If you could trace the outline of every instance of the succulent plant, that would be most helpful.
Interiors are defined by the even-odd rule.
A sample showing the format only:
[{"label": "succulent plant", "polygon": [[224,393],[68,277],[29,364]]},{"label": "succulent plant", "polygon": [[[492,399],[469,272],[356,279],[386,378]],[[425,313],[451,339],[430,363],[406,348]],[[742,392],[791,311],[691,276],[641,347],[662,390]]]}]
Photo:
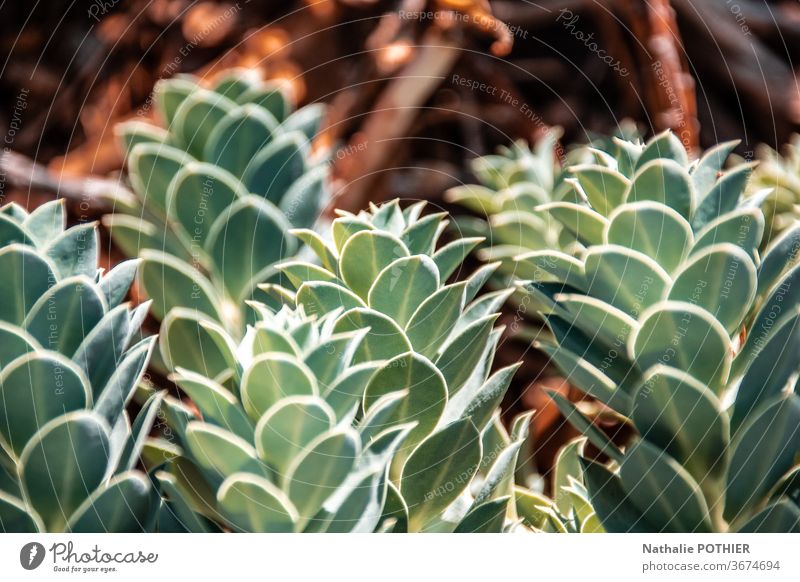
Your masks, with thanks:
[{"label": "succulent plant", "polygon": [[618,140],[613,151],[596,153],[597,163],[572,167],[577,190],[586,199],[583,205],[562,203],[547,210],[587,247],[577,258],[557,251],[539,251],[519,256],[519,261],[547,276],[524,285],[546,316],[557,343],[541,345],[577,387],[636,428],[637,436],[621,450],[573,404],[558,395],[552,395],[562,412],[609,460],[610,466],[581,457],[571,483],[584,489],[603,527],[609,531],[794,531],[800,529],[800,508],[797,504],[800,400],[794,384],[800,367],[797,318],[800,296],[794,281],[800,274],[797,258],[800,225],[791,229],[759,255],[764,220],[759,205],[765,195],[741,199],[752,164],[721,170],[735,143],[720,144],[691,164],[678,138],[665,132],[644,145]]},{"label": "succulent plant", "polygon": [[783,155],[766,145],[759,146],[756,151],[759,162],[748,187],[748,192],[753,195],[757,195],[765,189],[771,190],[762,207],[765,215],[767,227],[761,246],[765,246],[787,229],[795,225],[800,217],[800,135],[794,135],[790,143],[784,146]]},{"label": "succulent plant", "polygon": [[560,201],[572,192],[565,182],[560,159],[557,154],[557,140],[560,133],[554,128],[542,138],[532,151],[524,141],[517,141],[509,147],[502,146],[495,155],[488,155],[474,159],[471,164],[472,171],[480,183],[463,185],[449,189],[445,194],[446,201],[461,204],[479,218],[460,218],[454,226],[466,234],[480,236],[486,240],[480,247],[481,257],[488,261],[502,261],[497,273],[505,276],[498,284],[502,287],[515,274],[516,264],[513,257],[528,251],[556,248],[563,250],[568,249],[575,241],[568,231],[563,231],[560,223],[543,210],[533,210],[547,204]]},{"label": "succulent plant", "polygon": [[485,266],[464,282],[445,284],[477,240],[458,240],[433,251],[445,224],[440,214],[421,217],[422,203],[402,211],[397,201],[355,215],[344,213],[332,223],[333,243],[306,229],[294,232],[318,254],[321,265],[294,261],[278,266],[297,289],[265,288],[289,303],[275,313],[264,305],[250,303],[261,315],[238,346],[222,329],[206,321],[200,327],[210,331],[209,343],[218,346],[230,368],[217,374],[229,384],[212,380],[203,362],[182,359],[182,335],[169,333],[186,319],[191,327],[195,314],[177,309],[167,319],[163,341],[164,358],[176,370],[175,381],[191,397],[200,414],[170,399],[168,416],[180,439],[182,455],[161,478],[174,481],[174,499],[223,527],[251,531],[499,531],[514,527],[517,514],[513,483],[517,454],[525,439],[529,416],[518,419],[509,438],[494,414],[517,366],[489,373],[500,330],[491,329],[505,292],[472,299],[496,265]]},{"label": "succulent plant", "polygon": [[153,95],[162,128],[138,120],[121,124],[118,129],[126,155],[130,180],[136,199],[133,203],[120,199],[114,214],[104,219],[116,244],[131,257],[141,256],[140,284],[153,302],[153,315],[162,320],[173,307],[191,308],[224,326],[234,337],[241,338],[248,318],[244,301],[258,295],[257,285],[277,278],[274,264],[297,253],[298,244],[287,230],[312,226],[326,198],[327,164],[312,160],[310,141],[317,132],[325,108],[313,104],[292,113],[289,100],[279,86],[260,81],[252,71],[233,70],[219,79],[213,87],[203,88],[195,77],[183,76],[158,82]]},{"label": "succulent plant", "polygon": [[150,531],[160,504],[159,493],[146,475],[136,470],[140,452],[159,406],[160,395],[154,395],[144,406],[132,426],[125,408],[149,360],[154,338],[139,339],[137,331],[149,308],[145,303],[133,309],[123,301],[134,276],[138,261],[125,261],[106,274],[97,268],[98,242],[95,224],[86,224],[65,229],[64,206],[59,200],[42,205],[30,214],[14,203],[0,207],[0,295],[0,461],[0,530],[8,532],[47,532]]}]

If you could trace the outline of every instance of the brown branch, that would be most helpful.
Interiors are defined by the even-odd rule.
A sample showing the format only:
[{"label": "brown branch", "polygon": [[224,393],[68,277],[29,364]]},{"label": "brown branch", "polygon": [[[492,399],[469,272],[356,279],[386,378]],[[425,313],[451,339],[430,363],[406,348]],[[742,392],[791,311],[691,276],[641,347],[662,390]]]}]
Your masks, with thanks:
[{"label": "brown branch", "polygon": [[130,204],[135,201],[135,196],[118,180],[89,177],[85,178],[67,178],[55,175],[45,167],[22,155],[12,151],[0,152],[0,174],[4,175],[12,186],[25,190],[35,190],[48,193],[57,198],[62,198],[82,204],[88,203],[91,209],[98,212],[111,211],[115,200]]},{"label": "brown branch", "polygon": [[646,4],[628,0],[626,5],[631,27],[643,50],[639,51],[642,61],[640,69],[644,87],[647,92],[648,106],[655,129],[671,129],[678,135],[689,153],[695,153],[699,147],[699,123],[697,119],[697,104],[695,92],[695,83],[688,69],[674,11],[669,0],[649,0]]},{"label": "brown branch", "polygon": [[391,160],[398,147],[398,139],[406,135],[420,113],[420,109],[439,85],[444,77],[451,69],[460,54],[458,45],[439,29],[434,27],[428,30],[416,52],[416,58],[399,72],[381,94],[361,130],[353,136],[344,151],[350,153],[334,165],[334,196],[330,206],[354,211],[366,206],[376,173],[391,165]]}]

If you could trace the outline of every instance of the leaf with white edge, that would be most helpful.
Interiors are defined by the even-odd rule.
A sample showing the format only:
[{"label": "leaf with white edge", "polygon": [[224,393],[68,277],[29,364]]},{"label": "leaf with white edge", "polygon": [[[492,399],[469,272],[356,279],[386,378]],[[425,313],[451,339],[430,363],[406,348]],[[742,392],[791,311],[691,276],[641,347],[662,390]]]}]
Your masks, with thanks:
[{"label": "leaf with white edge", "polygon": [[347,370],[351,363],[356,350],[367,330],[357,330],[351,332],[335,333],[308,352],[303,361],[312,372],[317,381],[320,393],[324,393],[341,374]]},{"label": "leaf with white edge", "polygon": [[31,352],[13,361],[0,372],[0,434],[16,455],[20,455],[26,445],[42,426],[63,414],[90,406],[92,402],[92,395],[88,381],[82,371],[70,360],[53,352]]},{"label": "leaf with white edge", "polygon": [[160,144],[142,144],[134,147],[127,161],[131,183],[135,192],[146,208],[151,208],[164,216],[167,208],[167,196],[170,183],[174,176],[188,163],[194,159],[184,151],[171,146]]},{"label": "leaf with white edge", "polygon": [[436,366],[444,376],[450,397],[457,393],[469,378],[477,365],[483,354],[493,326],[500,314],[491,314],[476,321],[467,327],[454,338],[448,342],[435,362]]},{"label": "leaf with white edge", "polygon": [[660,532],[689,532],[708,533],[712,531],[707,503],[697,483],[683,467],[666,453],[645,441],[637,440],[627,451],[621,463],[619,472],[621,483],[632,503],[640,510],[646,521]]},{"label": "leaf with white edge", "polygon": [[120,462],[117,468],[117,473],[134,469],[139,462],[145,444],[156,417],[160,411],[160,407],[164,396],[164,392],[156,392],[151,395],[142,407],[137,415],[131,428],[131,435],[120,457]]},{"label": "leaf with white edge", "polygon": [[741,527],[736,533],[773,533],[777,534],[800,533],[800,507],[795,503],[787,499],[782,499],[769,505]]},{"label": "leaf with white edge", "polygon": [[720,143],[706,151],[692,172],[692,181],[699,200],[703,200],[708,194],[719,178],[719,174],[727,159],[739,142],[738,139],[726,142]]},{"label": "leaf with white edge", "polygon": [[406,436],[410,427],[402,426],[385,431],[376,437],[364,450],[358,460],[356,468],[348,477],[345,482],[325,503],[321,511],[315,518],[316,523],[323,515],[325,523],[324,531],[335,533],[339,532],[368,533],[374,532],[381,518],[388,492],[387,469],[394,455]]},{"label": "leaf with white edge", "polygon": [[642,253],[624,247],[613,245],[590,247],[584,255],[585,273],[587,294],[603,300],[636,319],[644,310],[662,299],[671,281],[669,276],[659,264]]},{"label": "leaf with white edge", "polygon": [[305,135],[308,140],[312,140],[316,135],[326,112],[325,104],[309,104],[296,111],[283,121],[279,128],[285,132],[299,131]]},{"label": "leaf with white edge", "polygon": [[688,172],[677,162],[667,159],[657,159],[649,162],[638,168],[632,180],[625,202],[629,203],[643,201],[652,201],[669,206],[688,219],[693,213],[697,203]]},{"label": "leaf with white edge", "polygon": [[402,327],[407,324],[414,312],[423,301],[435,293],[439,287],[439,272],[433,260],[423,254],[410,257],[401,258],[394,261],[380,272],[371,287],[368,298],[370,307],[388,315]]},{"label": "leaf with white edge", "polygon": [[270,113],[280,122],[288,116],[291,111],[291,105],[283,89],[279,83],[265,83],[260,86],[252,87],[246,91],[237,96],[236,101],[241,104],[248,103],[252,103],[264,108]]},{"label": "leaf with white edge", "polygon": [[122,214],[110,214],[102,217],[102,223],[108,231],[115,245],[120,248],[125,255],[136,257],[145,249],[151,249],[158,250],[165,249],[176,256],[183,258],[188,257],[188,253],[183,246],[183,242],[176,237],[167,237],[163,227],[157,227],[152,223],[130,216]]},{"label": "leaf with white edge", "polygon": [[581,458],[583,469],[583,476],[592,505],[605,530],[611,533],[657,533],[661,530],[648,523],[645,517],[633,503],[622,486],[619,476],[610,472],[601,464]]},{"label": "leaf with white edge", "polygon": [[667,299],[692,303],[705,309],[724,325],[727,331],[732,334],[738,329],[749,310],[756,293],[757,280],[756,269],[748,254],[735,245],[725,243],[708,247],[694,255],[684,264],[676,275],[669,292]]},{"label": "leaf with white edge", "polygon": [[470,419],[464,419],[452,423],[423,441],[411,455],[404,466],[400,484],[400,490],[409,510],[409,531],[422,531],[427,522],[439,514],[458,497],[467,486],[478,468],[482,453],[480,436]]},{"label": "leaf with white edge", "polygon": [[640,328],[636,331],[629,344],[629,355],[635,359],[639,368],[645,370],[657,364],[664,364],[685,371],[710,388],[716,395],[720,392],[727,378],[731,365],[730,341],[727,332],[720,322],[702,308],[692,304],[683,302],[665,301],[655,305],[642,314]]},{"label": "leaf with white edge", "polygon": [[30,236],[36,240],[37,244],[44,245],[57,238],[61,235],[66,226],[66,221],[63,198],[43,204],[31,212],[26,218],[21,225]]},{"label": "leaf with white edge", "polygon": [[600,166],[588,165],[578,165],[570,168],[570,172],[576,177],[592,208],[604,216],[609,216],[613,210],[624,202],[626,193],[630,186],[630,181],[621,174],[611,169]]},{"label": "leaf with white edge", "polygon": [[213,425],[197,421],[192,421],[187,425],[183,438],[188,452],[193,460],[202,471],[209,483],[215,488],[219,487],[226,478],[238,472],[247,472],[267,477],[267,468],[258,460],[256,451],[251,444],[226,430]]},{"label": "leaf with white edge", "polygon": [[33,233],[27,232],[25,228],[7,215],[0,213],[0,247],[4,247],[8,245],[16,243],[32,246],[34,242]]},{"label": "leaf with white edge", "polygon": [[758,271],[758,296],[763,295],[773,287],[789,267],[795,266],[800,256],[800,224],[797,224],[772,241],[763,254],[763,258]]},{"label": "leaf with white edge", "polygon": [[745,371],[763,349],[776,329],[775,324],[776,314],[782,313],[786,306],[795,306],[800,304],[800,265],[796,264],[775,282],[766,296],[749,328],[747,337],[734,362],[732,377],[737,377]]},{"label": "leaf with white edge", "polygon": [[586,206],[568,202],[555,202],[537,206],[534,210],[548,213],[559,222],[580,241],[587,245],[604,244],[604,233],[608,224],[608,219]]},{"label": "leaf with white edge", "polygon": [[338,256],[335,248],[318,234],[311,230],[307,229],[292,229],[289,233],[299,239],[313,251],[320,260],[323,267],[332,272],[338,272]]},{"label": "leaf with white edge", "polygon": [[200,374],[178,367],[177,374],[170,378],[191,398],[193,403],[202,414],[204,421],[220,427],[238,436],[247,441],[252,441],[254,434],[254,428],[252,423],[245,413],[236,397],[218,383]]},{"label": "leaf with white edge", "polygon": [[363,299],[367,300],[370,288],[380,272],[398,258],[410,256],[408,250],[399,239],[385,232],[368,230],[359,232],[349,238],[342,249],[339,264],[340,273],[342,278],[353,292]]},{"label": "leaf with white edge", "polygon": [[0,530],[4,533],[37,533],[46,531],[44,524],[41,523],[41,519],[32,511],[26,507],[23,500],[13,496],[4,491],[0,490]]},{"label": "leaf with white edge", "polygon": [[632,331],[638,327],[636,320],[620,310],[607,303],[588,296],[571,293],[565,293],[555,296],[558,302],[556,312],[561,319],[575,326],[590,337],[602,341],[605,345],[621,347],[625,345]]},{"label": "leaf with white edge", "polygon": [[175,112],[174,121],[170,130],[180,141],[183,146],[197,159],[203,159],[203,155],[212,134],[219,123],[237,107],[235,102],[215,92],[204,89],[197,89],[182,102]]},{"label": "leaf with white edge", "polygon": [[296,303],[303,306],[308,315],[323,315],[342,308],[346,310],[358,308],[366,308],[366,304],[360,298],[345,287],[332,283],[321,281],[305,283],[298,290],[296,297]]},{"label": "leaf with white edge", "polygon": [[15,359],[28,353],[43,349],[37,340],[23,329],[0,321],[0,370],[6,367]]},{"label": "leaf with white edge", "polygon": [[748,163],[739,165],[727,172],[716,182],[707,195],[700,203],[692,220],[692,226],[696,232],[719,216],[732,211],[737,207],[755,163]]},{"label": "leaf with white edge", "polygon": [[132,397],[138,383],[143,375],[149,361],[156,338],[151,336],[144,339],[126,353],[103,388],[94,404],[94,410],[107,421],[113,427]]},{"label": "leaf with white edge", "polygon": [[256,284],[265,282],[268,273],[278,261],[295,253],[297,245],[296,240],[288,236],[289,224],[282,212],[269,202],[258,196],[250,195],[239,199],[230,206],[226,215],[216,220],[209,231],[205,246],[207,251],[213,259],[218,273],[223,279],[226,290],[235,301],[248,298]]},{"label": "leaf with white edge", "polygon": [[730,522],[736,519],[750,507],[757,506],[788,470],[792,468],[797,452],[800,448],[800,396],[792,393],[764,403],[750,415],[747,421],[742,425],[733,441],[728,471],[724,517]]},{"label": "leaf with white edge", "polygon": [[555,472],[553,484],[556,505],[561,513],[569,517],[574,509],[573,497],[569,494],[575,480],[582,484],[582,469],[580,461],[586,441],[586,437],[576,437],[563,446],[558,452],[555,463]]},{"label": "leaf with white edge", "polygon": [[229,369],[232,353],[221,350],[217,339],[207,324],[205,316],[196,314],[193,310],[182,308],[173,308],[163,321],[160,330],[160,340],[159,345],[162,359],[169,370],[174,370],[180,367],[202,374],[210,378],[215,378]]},{"label": "leaf with white edge", "polygon": [[731,419],[732,428],[734,432],[745,422],[759,405],[777,396],[785,389],[788,382],[798,370],[797,353],[800,348],[800,315],[796,312],[779,319],[775,326],[775,330],[762,350],[757,354],[745,373],[739,385]]},{"label": "leaf with white edge", "polygon": [[335,248],[340,252],[351,237],[359,232],[369,230],[375,230],[375,226],[366,220],[347,213],[341,215],[333,221],[331,228],[331,232]]},{"label": "leaf with white edge", "polygon": [[364,394],[364,409],[367,413],[380,398],[389,393],[407,390],[409,393],[395,413],[392,425],[417,422],[417,425],[411,432],[404,445],[410,446],[418,442],[435,428],[446,406],[448,397],[446,383],[440,371],[426,358],[416,353],[411,352],[396,357],[384,363],[371,378]]},{"label": "leaf with white edge", "polygon": [[75,411],[55,418],[43,427],[26,446],[20,458],[20,478],[26,497],[42,519],[48,531],[61,531],[69,517],[100,484],[106,473],[109,451],[109,426],[93,412]]},{"label": "leaf with white edge", "polygon": [[401,354],[411,351],[412,347],[406,335],[393,319],[373,309],[361,308],[355,308],[347,311],[338,318],[334,328],[335,332],[350,332],[370,328],[357,347],[353,358],[356,363],[390,359]]},{"label": "leaf with white edge", "polygon": [[500,212],[502,208],[498,200],[497,192],[490,188],[474,184],[468,184],[451,188],[445,192],[444,197],[448,202],[461,205],[477,214],[489,217]]},{"label": "leaf with white edge", "polygon": [[512,493],[514,481],[514,476],[519,452],[524,443],[525,438],[514,440],[508,447],[500,451],[483,451],[484,456],[488,455],[495,459],[473,501],[473,509],[485,502],[493,499],[504,498]]},{"label": "leaf with white edge", "polygon": [[168,129],[170,128],[178,108],[188,96],[192,94],[198,89],[198,85],[194,81],[187,78],[179,76],[174,78],[160,80],[155,84],[154,91],[154,98],[163,121]]},{"label": "leaf with white edge", "polygon": [[140,472],[131,471],[119,475],[92,493],[70,517],[66,530],[72,533],[95,533],[99,532],[128,533],[149,532],[159,501],[157,493],[153,490],[150,480]]},{"label": "leaf with white edge", "polygon": [[105,298],[108,309],[113,309],[119,305],[125,298],[135,277],[136,273],[141,261],[137,259],[129,259],[121,262],[110,271],[102,276],[99,282],[98,286]]},{"label": "leaf with white edge", "polygon": [[[294,339],[289,333],[272,328],[266,322],[258,322],[254,328],[249,328],[248,333],[251,343],[247,344],[251,346],[253,357],[268,352],[281,352],[299,357],[302,351],[300,347]],[[247,335],[241,344],[245,344],[248,340]]]},{"label": "leaf with white edge", "polygon": [[666,159],[674,161],[683,166],[688,165],[688,158],[686,150],[680,139],[671,131],[667,130],[660,133],[648,141],[638,158],[635,166],[638,168],[653,160]]},{"label": "leaf with white edge", "polygon": [[320,165],[308,171],[298,179],[286,190],[279,207],[293,227],[300,228],[309,228],[314,225],[327,200],[328,194],[327,182],[329,174],[328,166]]},{"label": "leaf with white edge", "polygon": [[94,279],[96,274],[99,255],[99,241],[96,223],[89,223],[76,226],[68,229],[49,243],[44,252],[62,278],[77,276],[83,276]]},{"label": "leaf with white edge", "polygon": [[284,492],[263,477],[245,472],[231,474],[222,484],[217,493],[219,509],[229,523],[238,531],[258,533],[289,533],[294,531],[299,518],[297,510]]},{"label": "leaf with white edge", "polygon": [[217,321],[223,321],[221,300],[208,279],[188,264],[173,256],[158,251],[148,250],[142,253],[142,262],[139,272],[139,284],[153,301],[152,310],[154,316],[162,320],[173,308],[182,307],[204,314]]},{"label": "leaf with white edge", "polygon": [[227,170],[236,176],[241,176],[256,153],[266,146],[272,138],[276,130],[278,123],[270,113],[260,106],[249,104],[245,104],[234,108],[216,123],[204,146],[203,158]]},{"label": "leaf with white edge", "polygon": [[295,181],[305,174],[307,169],[305,139],[301,133],[278,134],[270,143],[255,154],[244,169],[242,176],[242,181],[251,193],[262,196],[277,205]]},{"label": "leaf with white edge", "polygon": [[562,346],[551,345],[547,343],[540,343],[535,346],[548,355],[558,367],[569,379],[570,383],[586,394],[595,398],[607,406],[623,414],[629,413],[631,406],[630,397],[599,369],[590,362]]},{"label": "leaf with white edge", "polygon": [[286,479],[288,495],[297,508],[299,515],[299,528],[302,529],[308,521],[312,519],[325,502],[345,480],[347,476],[353,468],[361,451],[360,441],[357,434],[351,429],[330,431],[320,435],[308,445],[303,453],[297,457],[289,469]]},{"label": "leaf with white edge", "polygon": [[604,432],[589,419],[581,413],[575,405],[560,394],[556,392],[552,392],[547,395],[551,398],[567,421],[571,423],[576,429],[586,436],[593,445],[613,460],[621,462],[623,458],[623,454],[619,449]]},{"label": "leaf with white edge", "polygon": [[265,412],[258,422],[255,432],[255,442],[259,456],[276,470],[280,479],[285,478],[292,460],[301,454],[316,437],[332,429],[336,421],[334,412],[324,400],[313,396],[293,396],[282,399]]},{"label": "leaf with white edge", "polygon": [[243,406],[250,417],[254,422],[259,420],[266,411],[283,398],[290,396],[318,395],[319,391],[315,377],[311,371],[306,365],[292,357],[284,354],[267,353],[261,355],[254,359],[251,365],[244,373],[241,385],[241,393]]},{"label": "leaf with white edge", "polygon": [[464,298],[466,282],[460,282],[443,287],[424,301],[415,311],[406,327],[406,333],[415,351],[427,356],[432,356],[436,354],[440,347],[447,339],[457,323],[464,307]]},{"label": "leaf with white edge", "polygon": [[167,212],[169,217],[182,228],[186,237],[194,247],[202,248],[215,221],[223,215],[227,216],[227,210],[232,203],[248,194],[246,188],[232,175],[218,166],[203,162],[189,162],[175,176],[169,186],[167,197]]},{"label": "leaf with white edge", "polygon": [[483,239],[481,238],[461,238],[450,243],[444,246],[434,253],[432,257],[438,268],[440,275],[440,280],[444,282],[460,267],[465,259],[469,254]]},{"label": "leaf with white edge", "polygon": [[448,403],[440,422],[442,424],[447,424],[460,418],[471,418],[476,427],[483,429],[491,420],[493,414],[498,409],[516,371],[522,363],[517,363],[498,370],[483,383],[472,388],[468,385],[457,393]]},{"label": "leaf with white edge", "polygon": [[297,288],[301,287],[304,282],[320,281],[332,283],[343,286],[344,284],[337,276],[322,267],[309,263],[301,261],[289,261],[276,266],[282,273],[286,275],[290,282]]},{"label": "leaf with white edge", "polygon": [[0,249],[0,270],[4,275],[0,280],[0,294],[4,299],[0,303],[0,320],[18,326],[22,324],[28,311],[32,308],[34,304],[57,280],[56,276],[48,262],[41,257],[34,249],[18,244],[13,244]]},{"label": "leaf with white edge", "polygon": [[[623,343],[607,345],[580,330],[575,326],[555,315],[548,315],[545,321],[560,348],[568,350],[574,355],[583,359],[607,376],[627,392],[631,384],[635,382],[640,373],[628,357]],[[545,344],[550,342],[541,342]]]},{"label": "leaf with white edge", "polygon": [[642,437],[665,451],[681,464],[701,484],[706,479],[712,480],[718,478],[724,469],[724,458],[729,440],[729,423],[719,400],[708,388],[688,374],[668,366],[657,366],[650,369],[633,395],[632,420]]},{"label": "leaf with white edge", "polygon": [[[396,411],[402,406],[409,393],[408,389],[389,393],[383,396],[377,400],[359,422],[357,428],[363,442],[368,443],[383,431],[396,429],[394,419]],[[408,426],[413,426],[413,423]]]},{"label": "leaf with white edge", "polygon": [[104,299],[95,285],[85,277],[79,276],[62,280],[42,295],[33,306],[25,319],[24,328],[38,341],[49,350],[57,351],[68,356],[74,354],[89,333],[102,319],[105,314]]},{"label": "leaf with white edge", "polygon": [[506,512],[510,496],[506,496],[491,500],[471,509],[467,515],[463,518],[454,531],[454,533],[501,533],[504,525]]},{"label": "leaf with white edge", "polygon": [[224,74],[216,80],[213,86],[213,90],[218,93],[238,102],[239,98],[246,92],[260,82],[258,75],[255,71],[234,69],[230,72]]},{"label": "leaf with white edge", "polygon": [[565,283],[583,290],[586,286],[586,282],[583,263],[573,257],[559,251],[544,250],[546,251],[534,251],[513,257],[516,264],[515,275],[533,282],[547,281],[553,278],[557,281]]},{"label": "leaf with white edge", "polygon": [[429,255],[433,254],[436,242],[442,231],[443,226],[447,222],[442,220],[446,217],[446,213],[435,213],[425,216],[414,223],[404,230],[400,238],[407,247],[410,253],[415,254]]},{"label": "leaf with white edge", "polygon": [[678,268],[692,247],[693,235],[691,227],[684,217],[668,206],[649,201],[621,205],[612,213],[605,235],[605,239],[607,243],[626,247],[641,252],[654,260],[670,274]]},{"label": "leaf with white edge", "polygon": [[360,403],[370,379],[381,364],[375,363],[366,363],[352,366],[338,378],[323,396],[334,411],[337,418],[341,418],[351,411]]},{"label": "leaf with white edge", "polygon": [[760,209],[738,209],[721,216],[706,224],[697,234],[695,238],[696,241],[691,251],[692,255],[703,249],[719,243],[729,242],[736,245],[744,251],[754,260],[761,241],[765,226],[764,216]]}]

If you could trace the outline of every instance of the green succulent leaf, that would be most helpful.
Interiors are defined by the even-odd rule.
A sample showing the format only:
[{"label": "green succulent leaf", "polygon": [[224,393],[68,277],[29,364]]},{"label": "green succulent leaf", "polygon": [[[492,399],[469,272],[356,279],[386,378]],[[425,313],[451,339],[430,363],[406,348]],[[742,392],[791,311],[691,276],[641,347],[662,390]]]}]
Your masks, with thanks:
[{"label": "green succulent leaf", "polygon": [[404,467],[400,483],[400,490],[409,510],[409,527],[411,531],[422,531],[426,523],[453,502],[467,486],[471,478],[477,470],[482,454],[480,435],[469,419],[463,419],[450,424],[421,443],[408,459]]},{"label": "green succulent leaf", "polygon": [[26,497],[39,515],[49,531],[59,531],[64,528],[69,517],[100,484],[107,471],[110,431],[108,425],[96,414],[85,411],[75,411],[57,417],[44,426],[27,444],[20,458],[20,478]]}]

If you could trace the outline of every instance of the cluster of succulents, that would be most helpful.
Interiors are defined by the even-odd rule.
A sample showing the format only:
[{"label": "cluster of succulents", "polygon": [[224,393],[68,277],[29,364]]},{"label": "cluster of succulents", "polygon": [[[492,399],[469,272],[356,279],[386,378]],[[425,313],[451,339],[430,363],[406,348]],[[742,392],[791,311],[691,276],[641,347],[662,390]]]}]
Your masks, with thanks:
[{"label": "cluster of succulents", "polygon": [[[96,225],[66,226],[63,204],[53,201],[29,213],[13,203],[0,208],[0,393],[0,528],[4,531],[468,532],[799,531],[800,373],[800,229],[793,204],[774,208],[765,224],[762,204],[779,199],[763,186],[791,193],[792,161],[766,169],[748,186],[753,164],[728,165],[734,143],[720,144],[692,162],[674,134],[659,134],[646,143],[622,138],[600,140],[561,161],[554,154],[554,131],[531,152],[522,142],[473,163],[481,185],[458,187],[446,195],[484,218],[456,225],[472,235],[441,242],[450,220],[420,203],[403,206],[397,201],[338,216],[324,227],[317,218],[327,198],[325,155],[311,153],[323,110],[315,105],[293,112],[282,89],[237,70],[208,85],[186,76],[159,83],[154,96],[161,126],[131,121],[120,128],[134,200],[122,197],[104,221],[118,247],[131,258],[105,274],[99,267]],[[520,452],[527,438],[531,413],[518,416],[507,430],[498,410],[518,365],[496,368],[499,311],[513,293],[541,316],[552,334],[538,344],[579,391],[636,433],[628,443],[614,442],[576,403],[554,393],[555,404],[583,435],[565,444],[555,463],[552,500],[519,484]],[[171,395],[149,389],[140,382],[149,364],[172,381]],[[478,247],[485,263],[472,273],[462,272],[463,260]],[[134,280],[149,300],[134,308],[124,301]],[[140,330],[149,312],[159,323],[158,338]]]},{"label": "cluster of succulents", "polygon": [[800,364],[797,318],[800,298],[794,281],[800,273],[797,257],[800,226],[795,225],[759,253],[764,224],[759,197],[742,197],[752,164],[722,168],[735,143],[721,144],[691,164],[678,138],[666,132],[643,144],[621,141],[594,164],[571,167],[585,203],[562,207],[553,215],[586,246],[577,256],[551,250],[528,253],[517,258],[543,275],[523,284],[545,315],[556,341],[542,346],[575,386],[633,425],[638,435],[626,447],[618,447],[573,404],[556,394],[554,400],[569,419],[609,461],[605,464],[577,455],[578,467],[566,487],[584,494],[573,505],[576,495],[562,496],[568,523],[588,502],[607,531],[795,531],[800,529],[800,511],[796,499],[797,454],[800,449],[800,398],[795,389]]},{"label": "cluster of succulents", "polygon": [[503,276],[499,286],[519,275],[514,257],[526,252],[545,249],[567,250],[576,242],[574,237],[544,210],[565,201],[576,202],[573,191],[565,180],[570,177],[563,170],[557,147],[558,132],[553,130],[544,135],[533,150],[522,140],[500,148],[496,154],[479,157],[472,161],[471,169],[480,184],[465,184],[449,189],[445,194],[446,200],[463,206],[474,214],[475,218],[460,218],[454,226],[463,233],[484,238],[478,250],[481,258],[490,262],[501,261],[498,274]]},{"label": "cluster of succulents", "polygon": [[766,230],[761,246],[765,246],[787,229],[795,225],[800,217],[800,135],[794,135],[791,142],[785,145],[782,151],[783,155],[763,143],[756,150],[758,163],[748,187],[748,194],[757,195],[765,189],[769,189],[770,193],[761,207],[766,219]]},{"label": "cluster of succulents", "polygon": [[134,308],[123,302],[136,272],[137,261],[125,261],[106,274],[98,266],[98,234],[94,224],[65,228],[64,204],[54,200],[29,213],[13,203],[0,207],[0,268],[2,272],[0,314],[0,532],[54,532],[151,531],[161,504],[159,490],[147,475],[136,469],[139,456],[160,404],[161,396],[154,393],[131,424],[126,408],[149,361],[154,338],[140,338],[139,329],[150,305],[146,303]]},{"label": "cluster of succulents", "polygon": [[478,240],[457,240],[436,250],[436,241],[446,226],[441,213],[421,217],[423,203],[402,210],[396,201],[357,215],[344,214],[332,222],[332,241],[304,229],[292,231],[315,251],[320,264],[292,260],[278,265],[292,289],[265,284],[263,290],[286,303],[278,311],[252,301],[259,317],[239,344],[212,323],[203,321],[228,368],[209,373],[206,364],[183,356],[186,336],[169,334],[192,314],[176,313],[161,342],[165,360],[175,369],[174,379],[196,406],[200,415],[168,398],[170,424],[179,437],[180,455],[160,477],[174,482],[178,502],[202,514],[215,527],[246,531],[500,531],[513,526],[517,514],[513,478],[517,456],[527,433],[528,416],[521,417],[508,436],[494,415],[517,366],[490,372],[500,330],[493,328],[505,291],[473,299],[497,265],[487,265],[462,282],[445,284]]},{"label": "cluster of succulents", "polygon": [[189,75],[158,82],[154,92],[155,112],[162,127],[138,120],[120,124],[118,131],[125,153],[134,200],[119,199],[114,212],[103,220],[115,242],[128,256],[143,258],[139,276],[141,286],[153,302],[153,316],[163,320],[173,308],[188,308],[219,323],[240,338],[249,317],[244,301],[258,296],[257,285],[276,279],[274,264],[298,252],[297,241],[287,233],[292,228],[312,227],[326,200],[327,165],[323,156],[312,156],[311,141],[318,131],[325,107],[313,104],[293,112],[290,100],[279,85],[262,82],[253,72],[234,70],[207,87]]}]

